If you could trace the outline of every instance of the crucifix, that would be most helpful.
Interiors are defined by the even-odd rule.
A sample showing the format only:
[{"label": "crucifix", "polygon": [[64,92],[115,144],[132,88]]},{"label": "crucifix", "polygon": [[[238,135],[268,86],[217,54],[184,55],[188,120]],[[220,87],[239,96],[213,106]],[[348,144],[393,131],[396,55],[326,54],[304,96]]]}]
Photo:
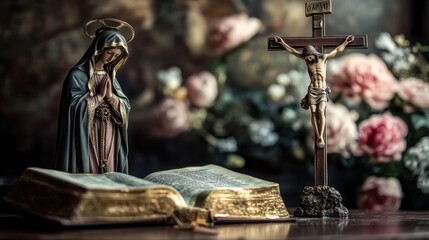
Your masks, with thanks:
[{"label": "crucifix", "polygon": [[[279,51],[284,50],[306,61],[311,82],[310,83],[307,94],[301,102],[301,107],[306,109],[310,108],[312,113],[312,117],[311,121],[313,126],[315,138],[314,175],[314,187],[305,187],[302,198],[318,198],[310,194],[313,190],[319,192],[326,191],[328,195],[334,192],[341,198],[340,194],[333,188],[328,187],[327,159],[326,108],[329,97],[330,90],[326,83],[326,67],[327,59],[334,57],[336,54],[341,52],[346,48],[368,48],[368,41],[366,35],[332,36],[325,36],[325,14],[332,14],[332,7],[331,0],[320,0],[305,3],[305,13],[307,17],[312,16],[312,37],[272,37],[268,38],[268,51]],[[308,206],[307,212],[317,212],[321,209],[317,199],[306,202],[314,202],[316,206]],[[325,217],[326,208],[318,216]],[[341,215],[341,213],[326,214],[329,216],[334,216]],[[325,48],[335,48],[329,52],[325,52]],[[309,214],[303,216],[315,217]],[[301,52],[296,49],[302,49]],[[347,216],[347,208],[345,210]],[[313,210],[317,207],[316,211]]]},{"label": "crucifix", "polygon": [[[287,50],[292,54],[303,59],[307,62],[308,70],[313,85],[318,85],[320,86],[312,86],[318,88],[325,87],[326,83],[326,60],[347,48],[368,48],[368,38],[366,35],[342,36],[325,36],[325,14],[332,13],[332,9],[331,0],[321,0],[323,1],[305,2],[305,16],[312,16],[313,37],[272,37],[268,38],[268,51],[278,51]],[[319,104],[315,105],[311,112],[319,115],[312,118],[312,122],[315,132],[314,182],[315,186],[322,185],[328,185],[326,138],[326,106],[327,98],[324,102],[320,102],[323,106],[323,113],[317,112],[317,108]],[[325,54],[325,48],[335,48],[334,51]],[[324,56],[327,59],[321,59],[324,63],[317,64],[313,61],[317,61]],[[294,49],[296,48],[303,48],[302,53]],[[311,92],[306,96],[316,94]]]}]

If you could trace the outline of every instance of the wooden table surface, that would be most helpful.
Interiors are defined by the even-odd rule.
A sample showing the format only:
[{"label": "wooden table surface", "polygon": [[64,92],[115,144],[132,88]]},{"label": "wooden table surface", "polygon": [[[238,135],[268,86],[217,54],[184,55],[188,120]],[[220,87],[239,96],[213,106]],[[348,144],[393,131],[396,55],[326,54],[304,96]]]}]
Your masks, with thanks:
[{"label": "wooden table surface", "polygon": [[349,219],[299,219],[295,222],[277,223],[251,223],[217,224],[214,228],[218,231],[217,235],[210,235],[184,230],[179,230],[170,225],[151,225],[143,224],[90,227],[76,227],[70,228],[58,227],[54,228],[41,222],[27,219],[10,213],[0,213],[0,239],[113,239],[117,240],[140,239],[263,239],[358,239],[362,240],[377,239],[429,239],[429,212],[412,212],[408,211],[379,213],[351,210]]}]

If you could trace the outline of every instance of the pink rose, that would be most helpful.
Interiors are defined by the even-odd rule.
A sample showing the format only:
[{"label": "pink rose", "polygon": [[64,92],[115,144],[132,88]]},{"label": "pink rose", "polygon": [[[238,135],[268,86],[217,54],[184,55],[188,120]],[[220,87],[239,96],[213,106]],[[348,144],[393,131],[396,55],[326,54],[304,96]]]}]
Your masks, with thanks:
[{"label": "pink rose", "polygon": [[396,178],[380,178],[373,176],[369,176],[365,181],[361,188],[362,192],[362,195],[358,205],[360,209],[375,211],[395,211],[399,210],[401,202],[402,194],[401,186],[399,182]]},{"label": "pink rose", "polygon": [[369,155],[372,162],[377,163],[389,162],[393,160],[398,162],[401,158],[401,153],[405,150],[406,146],[405,138],[408,132],[407,126],[403,120],[397,117],[393,116],[390,113],[386,113],[382,115],[374,115],[370,118],[362,122],[359,126],[359,133],[360,137],[359,142],[359,150]]},{"label": "pink rose", "polygon": [[261,21],[256,18],[249,18],[247,14],[243,13],[225,17],[224,17],[216,21],[212,30],[210,31],[208,39],[208,49],[213,53],[219,55],[229,51],[236,47],[242,43],[249,40],[252,37],[259,31],[261,25]]},{"label": "pink rose", "polygon": [[189,129],[190,125],[189,111],[188,107],[184,102],[168,98],[163,101],[155,108],[153,116],[154,132],[157,135],[165,137],[173,137]]},{"label": "pink rose", "polygon": [[353,100],[357,103],[363,101],[373,108],[380,110],[385,108],[393,97],[397,89],[397,81],[381,59],[375,55],[367,55],[355,53],[344,57],[340,60],[339,65],[333,68],[334,70],[331,74],[328,79],[329,80],[333,91],[342,93],[342,96]]},{"label": "pink rose", "polygon": [[329,103],[327,109],[327,140],[327,149],[328,153],[339,153],[345,157],[349,157],[349,153],[355,153],[356,149],[358,136],[358,132],[356,122],[359,116],[357,112],[353,111],[349,111],[345,106],[338,104]]},{"label": "pink rose", "polygon": [[198,107],[211,107],[214,103],[218,94],[218,88],[217,81],[214,75],[206,71],[204,71],[197,74],[192,75],[187,79],[186,84],[189,99],[192,104]]},{"label": "pink rose", "polygon": [[429,84],[420,79],[414,78],[406,78],[408,79],[404,79],[399,82],[399,86],[398,95],[404,100],[408,103],[409,103],[417,107],[419,107],[425,109],[429,109]]}]

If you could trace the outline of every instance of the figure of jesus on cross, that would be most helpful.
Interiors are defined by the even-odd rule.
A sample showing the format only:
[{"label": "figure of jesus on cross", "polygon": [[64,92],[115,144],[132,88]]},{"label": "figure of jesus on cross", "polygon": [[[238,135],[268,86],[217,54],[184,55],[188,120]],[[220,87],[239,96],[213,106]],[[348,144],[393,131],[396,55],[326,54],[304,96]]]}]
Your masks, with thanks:
[{"label": "figure of jesus on cross", "polygon": [[[368,48],[367,35],[331,36],[325,36],[325,14],[332,13],[332,7],[331,0],[318,0],[305,3],[305,14],[312,17],[313,37],[281,37],[277,36],[268,38],[268,50],[273,51],[279,51],[284,50],[297,57],[306,61],[310,82],[307,94],[301,101],[301,107],[306,109],[310,108],[312,113],[311,122],[314,129],[315,141],[314,180],[314,186],[306,186],[302,192],[300,206],[294,211],[294,216],[299,217],[335,217],[346,218],[348,215],[348,210],[341,204],[342,198],[340,193],[333,188],[328,186],[327,157],[326,110],[330,90],[326,82],[326,74],[327,60],[335,56],[347,48]],[[334,48],[332,51],[325,53],[324,48]],[[301,53],[296,48],[302,49]]]},{"label": "figure of jesus on cross", "polygon": [[318,52],[313,45],[308,45],[302,49],[302,53],[293,48],[284,42],[284,40],[278,36],[275,37],[275,41],[280,44],[290,53],[299,58],[302,58],[306,62],[310,80],[307,94],[301,101],[301,107],[305,109],[311,108],[311,121],[316,137],[316,145],[319,149],[325,147],[324,132],[326,128],[326,119],[325,117],[326,105],[329,100],[330,89],[326,83],[326,70],[327,60],[335,56],[344,50],[346,46],[354,40],[354,36],[350,35],[345,39],[343,43],[330,52],[325,54]]},{"label": "figure of jesus on cross", "polygon": [[[311,122],[313,126],[315,134],[315,150],[314,173],[314,180],[315,186],[322,185],[328,185],[326,137],[326,107],[328,100],[329,88],[326,82],[326,75],[327,59],[333,57],[347,48],[368,48],[367,35],[331,36],[325,36],[325,14],[332,13],[332,7],[331,0],[320,0],[305,2],[305,16],[312,16],[312,23],[313,37],[281,37],[277,36],[268,38],[268,51],[286,51],[306,61],[309,75],[311,80],[307,94],[300,105],[305,108],[311,108],[312,114]],[[325,54],[325,48],[333,48],[335,49]],[[296,50],[302,48],[302,52]]]}]

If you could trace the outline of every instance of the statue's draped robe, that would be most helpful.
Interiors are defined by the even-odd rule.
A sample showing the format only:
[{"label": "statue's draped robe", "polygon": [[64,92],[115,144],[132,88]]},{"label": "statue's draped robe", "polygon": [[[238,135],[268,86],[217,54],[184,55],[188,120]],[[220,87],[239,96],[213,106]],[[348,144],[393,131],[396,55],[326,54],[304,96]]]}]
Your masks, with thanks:
[{"label": "statue's draped robe", "polygon": [[96,147],[90,139],[91,131],[93,140],[99,129],[95,114],[96,105],[103,101],[108,101],[99,98],[97,91],[93,68],[95,56],[101,54],[104,48],[114,46],[120,46],[125,49],[125,53],[110,66],[106,67],[107,73],[112,80],[112,90],[116,105],[113,110],[108,137],[114,137],[114,139],[110,139],[108,143],[113,143],[113,151],[110,159],[113,163],[108,170],[113,171],[128,173],[128,142],[127,138],[128,118],[130,107],[128,98],[124,94],[115,76],[116,70],[126,59],[128,55],[128,50],[125,39],[118,32],[107,30],[97,36],[85,54],[76,66],[70,71],[63,84],[58,121],[57,144],[55,169],[73,173],[98,173],[98,164],[91,164],[91,161],[98,161],[94,149],[90,150],[90,148]]},{"label": "statue's draped robe", "polygon": [[[93,122],[90,126],[89,137],[89,150],[90,172],[95,173],[100,173],[100,151],[104,151],[104,155],[107,162],[106,171],[109,172],[116,171],[117,147],[117,133],[115,130],[116,125],[121,125],[125,123],[121,112],[123,112],[126,107],[116,96],[106,100],[96,96],[94,97],[89,97],[87,101],[90,101],[90,108],[95,110],[102,105],[108,105],[112,116],[104,123],[105,129],[102,128],[101,121],[98,117],[94,117]],[[100,74],[94,73],[94,89],[98,89],[102,82],[106,74]],[[105,131],[105,138],[101,140],[100,133]],[[104,142],[103,146],[100,145],[101,141]]]}]

